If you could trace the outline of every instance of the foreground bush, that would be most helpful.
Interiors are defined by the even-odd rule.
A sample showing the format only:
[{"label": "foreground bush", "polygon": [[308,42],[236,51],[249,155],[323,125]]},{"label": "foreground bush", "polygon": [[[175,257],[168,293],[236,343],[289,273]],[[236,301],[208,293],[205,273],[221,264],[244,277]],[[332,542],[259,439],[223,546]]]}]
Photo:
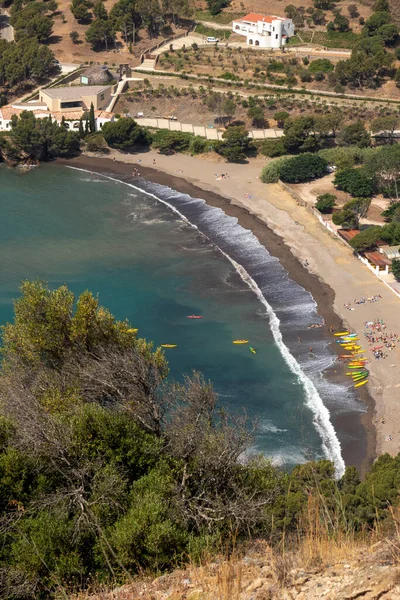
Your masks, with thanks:
[{"label": "foreground bush", "polygon": [[334,180],[334,184],[337,188],[357,197],[370,197],[373,195],[375,188],[374,180],[366,175],[361,169],[345,169],[336,173]]},{"label": "foreground bush", "polygon": [[307,153],[289,159],[284,162],[280,169],[280,177],[283,182],[294,183],[306,182],[316,178],[321,177],[326,173],[327,164],[326,160],[315,154]]},{"label": "foreground bush", "polygon": [[325,194],[319,195],[316,202],[315,206],[320,212],[324,214],[327,213],[331,213],[335,205],[336,200],[336,196],[332,194],[326,193]]},{"label": "foreground bush", "polygon": [[39,282],[24,282],[20,299],[15,304],[15,320],[3,328],[3,360],[0,376],[0,598],[7,600],[43,600],[66,597],[100,582],[114,586],[145,570],[156,572],[229,548],[247,539],[263,537],[279,545],[282,535],[300,537],[308,532],[304,517],[317,502],[329,535],[356,535],[387,515],[389,503],[398,503],[400,487],[400,457],[381,456],[361,484],[356,470],[350,466],[337,482],[334,465],[326,460],[297,466],[291,474],[281,472],[261,456],[244,459],[254,444],[245,418],[222,411],[211,385],[195,373],[181,384],[167,383],[168,368],[163,352],[137,336],[138,332],[125,321],[118,321],[87,291],[76,300],[65,286],[52,291]]},{"label": "foreground bush", "polygon": [[109,122],[105,123],[102,129],[102,133],[108,145],[115,148],[123,150],[132,149],[139,146],[148,145],[150,141],[150,138],[147,132],[137,124],[135,120],[129,117],[123,117],[114,122]]}]

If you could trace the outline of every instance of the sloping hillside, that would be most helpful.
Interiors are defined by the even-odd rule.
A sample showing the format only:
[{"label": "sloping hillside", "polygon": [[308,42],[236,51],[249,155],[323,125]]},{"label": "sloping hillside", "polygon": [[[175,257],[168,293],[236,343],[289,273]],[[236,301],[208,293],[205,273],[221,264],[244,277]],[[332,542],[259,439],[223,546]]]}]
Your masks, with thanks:
[{"label": "sloping hillside", "polygon": [[313,563],[310,556],[291,554],[273,556],[269,547],[261,546],[241,559],[232,558],[227,561],[213,562],[202,567],[176,571],[153,580],[142,581],[121,587],[112,591],[89,596],[81,596],[79,600],[186,600],[319,600],[323,598],[330,600],[352,600],[360,597],[366,600],[394,600],[400,598],[400,570],[397,557],[393,553],[393,546],[388,543],[378,543],[370,547],[366,546],[354,548],[348,553],[344,547],[342,553],[332,555],[327,566],[318,565],[318,560]]}]

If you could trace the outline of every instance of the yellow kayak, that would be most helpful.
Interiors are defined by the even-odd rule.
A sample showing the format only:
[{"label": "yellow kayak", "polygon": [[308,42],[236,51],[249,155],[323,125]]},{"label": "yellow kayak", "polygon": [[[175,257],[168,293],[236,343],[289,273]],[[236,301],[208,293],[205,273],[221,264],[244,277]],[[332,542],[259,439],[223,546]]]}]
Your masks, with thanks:
[{"label": "yellow kayak", "polygon": [[177,346],[177,344],[162,344],[161,347],[166,348],[176,348]]},{"label": "yellow kayak", "polygon": [[368,384],[368,379],[361,381],[353,386],[355,387],[353,388],[357,388],[362,386],[366,384],[367,382]]},{"label": "yellow kayak", "polygon": [[334,336],[344,336],[349,334],[350,332],[348,331],[343,332],[335,333]]},{"label": "yellow kayak", "polygon": [[235,340],[231,343],[236,344],[247,344],[248,342],[248,340]]}]

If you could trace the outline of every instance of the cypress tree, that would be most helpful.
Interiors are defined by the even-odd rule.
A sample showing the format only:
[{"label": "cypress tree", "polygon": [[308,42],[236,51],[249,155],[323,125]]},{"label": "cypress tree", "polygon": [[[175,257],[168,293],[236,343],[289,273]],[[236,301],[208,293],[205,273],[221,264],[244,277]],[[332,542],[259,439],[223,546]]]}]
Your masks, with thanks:
[{"label": "cypress tree", "polygon": [[90,133],[94,133],[96,129],[95,124],[95,120],[94,107],[92,102],[91,104],[89,114],[89,127]]},{"label": "cypress tree", "polygon": [[87,113],[85,115],[85,134],[86,136],[89,132],[89,121]]},{"label": "cypress tree", "polygon": [[83,139],[85,134],[83,124],[83,120],[81,116],[79,123],[79,132],[78,130],[79,138],[82,139]]}]

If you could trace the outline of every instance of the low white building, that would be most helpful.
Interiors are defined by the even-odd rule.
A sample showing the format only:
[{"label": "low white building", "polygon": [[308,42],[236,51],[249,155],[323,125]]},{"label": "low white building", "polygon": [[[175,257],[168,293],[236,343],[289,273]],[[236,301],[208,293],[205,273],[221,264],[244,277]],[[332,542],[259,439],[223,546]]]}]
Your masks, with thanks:
[{"label": "low white building", "polygon": [[[87,114],[88,116],[88,111],[79,110],[73,111],[50,111],[44,103],[40,102],[33,102],[31,103],[17,103],[0,107],[0,131],[7,131],[11,130],[11,121],[13,115],[19,115],[24,111],[29,111],[34,113],[36,118],[47,118],[51,116],[53,120],[60,124],[64,116],[65,126],[68,130],[79,131],[79,123],[82,116],[84,121]],[[95,110],[95,118],[96,130],[101,130],[104,123],[114,121],[114,114],[103,110]]]},{"label": "low white building", "polygon": [[232,26],[233,32],[247,37],[247,45],[265,48],[282,48],[287,42],[288,38],[295,35],[294,24],[291,19],[275,16],[267,16],[254,13],[251,13],[242,18],[233,21]]}]

